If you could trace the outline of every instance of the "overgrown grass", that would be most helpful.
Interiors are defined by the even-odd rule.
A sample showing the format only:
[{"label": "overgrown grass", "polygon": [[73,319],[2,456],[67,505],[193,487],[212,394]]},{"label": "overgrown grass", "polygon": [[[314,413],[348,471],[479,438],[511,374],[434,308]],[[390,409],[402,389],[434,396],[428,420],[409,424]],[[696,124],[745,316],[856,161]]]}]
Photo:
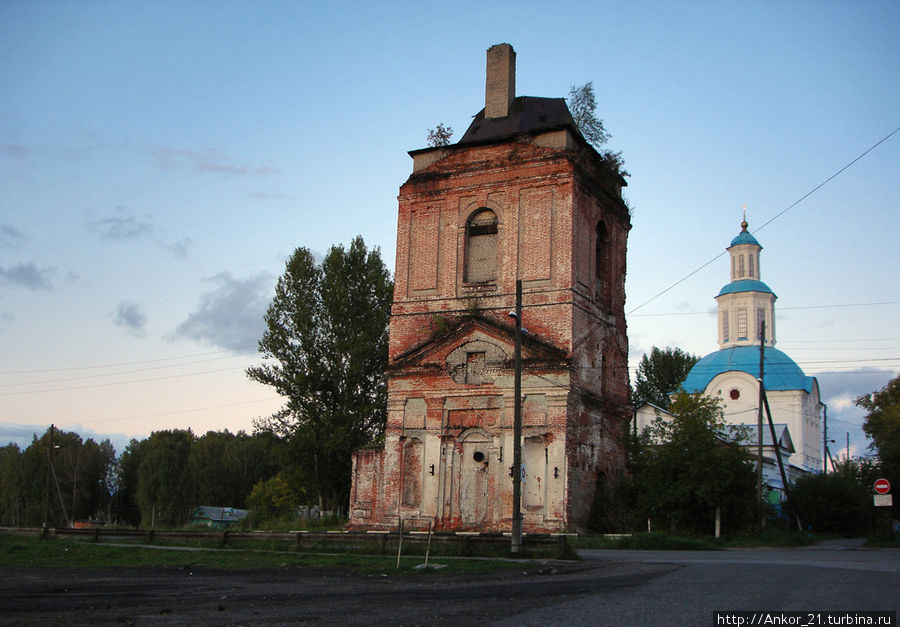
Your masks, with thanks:
[{"label": "overgrown grass", "polygon": [[890,539],[884,538],[877,538],[873,537],[868,539],[864,546],[876,548],[900,548],[900,536],[896,536]]},{"label": "overgrown grass", "polygon": [[571,540],[570,544],[576,549],[600,548],[605,549],[668,550],[718,550],[718,547],[708,542],[704,539],[669,535],[659,532],[641,532],[627,535],[589,536],[583,536]]},{"label": "overgrown grass", "polygon": [[746,533],[717,539],[711,536],[705,537],[689,537],[670,535],[660,532],[645,532],[619,536],[583,536],[570,540],[571,547],[578,549],[600,548],[605,549],[672,550],[719,550],[729,548],[788,547],[812,545],[827,539],[827,536],[805,533],[792,532],[777,528],[768,528],[760,533]]},{"label": "overgrown grass", "polygon": [[[294,551],[265,551],[241,549],[209,549],[175,550],[171,547],[155,549],[126,544],[112,545],[66,539],[0,534],[0,567],[58,568],[155,567],[164,567],[238,569],[305,568],[335,569],[364,574],[397,574],[413,576],[435,576],[488,573],[521,568],[522,563],[497,560],[447,560],[440,563],[445,566],[439,570],[414,569],[424,561],[420,556],[402,556],[398,570],[396,555],[366,555],[356,552],[338,555],[325,555]],[[429,559],[429,564],[435,564],[435,559]]]},{"label": "overgrown grass", "polygon": [[761,532],[740,534],[712,541],[719,546],[727,548],[781,547],[810,546],[825,540],[829,537],[807,532],[790,531],[776,527],[768,527]]},{"label": "overgrown grass", "polygon": [[[324,537],[320,535],[291,534],[291,537],[275,538],[264,536],[247,538],[234,535],[203,536],[199,534],[194,538],[187,535],[176,538],[155,537],[151,540],[145,537],[100,538],[102,542],[136,545],[150,544],[158,546],[219,549],[223,548],[298,552],[359,553],[374,555],[396,555],[399,548],[404,556],[424,556],[427,552],[433,556],[459,557],[510,558],[510,539],[495,538],[492,542],[473,537],[469,543],[455,537],[450,543],[435,536],[429,546],[426,534],[417,534],[413,539],[406,535],[400,548],[398,536],[377,534],[363,535],[336,533]],[[526,537],[519,559],[578,559],[571,547],[566,545],[563,551],[558,543],[529,544]]]}]

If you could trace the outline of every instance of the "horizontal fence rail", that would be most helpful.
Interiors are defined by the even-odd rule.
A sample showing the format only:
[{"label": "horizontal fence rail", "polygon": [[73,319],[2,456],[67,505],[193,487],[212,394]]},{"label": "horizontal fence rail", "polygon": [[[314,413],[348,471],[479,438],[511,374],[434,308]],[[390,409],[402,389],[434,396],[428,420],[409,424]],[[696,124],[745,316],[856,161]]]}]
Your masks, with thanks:
[{"label": "horizontal fence rail", "polygon": [[[496,546],[507,545],[511,542],[509,533],[443,532],[405,531],[401,534],[396,531],[294,531],[282,532],[264,531],[152,530],[124,529],[23,528],[0,527],[0,533],[85,538],[95,541],[130,539],[145,540],[148,544],[161,540],[188,541],[212,541],[224,543],[240,541],[279,541],[293,544],[298,547],[322,545],[349,546],[377,543],[382,549],[401,540],[405,544],[430,544],[460,545],[465,549],[480,546]],[[523,546],[556,548],[565,553],[568,536],[576,537],[575,534],[527,534],[523,535]]]}]

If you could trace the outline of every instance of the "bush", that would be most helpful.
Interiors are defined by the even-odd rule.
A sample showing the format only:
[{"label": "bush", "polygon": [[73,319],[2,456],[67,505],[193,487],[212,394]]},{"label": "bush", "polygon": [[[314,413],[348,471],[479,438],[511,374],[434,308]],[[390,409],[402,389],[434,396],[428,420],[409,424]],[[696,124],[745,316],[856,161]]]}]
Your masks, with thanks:
[{"label": "bush", "polygon": [[853,476],[843,472],[807,475],[798,479],[792,491],[792,496],[803,526],[818,532],[829,533],[839,533],[847,536],[868,533],[871,526],[871,497],[867,488],[861,485]]}]

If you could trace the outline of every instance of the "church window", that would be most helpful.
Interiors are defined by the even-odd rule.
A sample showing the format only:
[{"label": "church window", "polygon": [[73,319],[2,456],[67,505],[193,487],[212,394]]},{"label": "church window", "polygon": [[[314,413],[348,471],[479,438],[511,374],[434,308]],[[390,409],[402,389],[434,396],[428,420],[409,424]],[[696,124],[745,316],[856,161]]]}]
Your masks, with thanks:
[{"label": "church window", "polygon": [[731,276],[732,280],[736,280],[736,260],[735,256],[731,256]]},{"label": "church window", "polygon": [[740,254],[738,258],[738,276],[743,277],[745,273],[745,262],[744,255]]},{"label": "church window", "polygon": [[466,368],[466,375],[465,382],[468,384],[479,384],[484,382],[485,352],[473,352],[467,353]]},{"label": "church window", "polygon": [[470,283],[481,283],[495,280],[497,275],[497,246],[498,221],[495,213],[488,209],[480,209],[471,216],[466,225],[466,241],[464,281]]},{"label": "church window", "polygon": [[754,267],[754,256],[751,252],[748,256],[748,269],[749,275],[751,278],[755,276]]},{"label": "church window", "polygon": [[747,333],[748,329],[748,318],[746,309],[741,309],[738,311],[737,326],[737,339],[742,340],[747,339],[748,335]]},{"label": "church window", "polygon": [[736,400],[740,398],[740,390],[736,388],[732,388],[734,389],[731,389],[729,395],[732,400]]},{"label": "church window", "polygon": [[728,309],[722,311],[722,323],[723,341],[728,343],[729,339],[729,322]]},{"label": "church window", "polygon": [[596,296],[601,302],[608,303],[610,298],[610,292],[611,270],[609,266],[610,255],[609,236],[607,228],[604,222],[600,221],[597,225],[596,231],[595,254],[595,270]]},{"label": "church window", "polygon": [[763,335],[763,329],[765,321],[765,308],[757,308],[757,339],[760,339]]}]

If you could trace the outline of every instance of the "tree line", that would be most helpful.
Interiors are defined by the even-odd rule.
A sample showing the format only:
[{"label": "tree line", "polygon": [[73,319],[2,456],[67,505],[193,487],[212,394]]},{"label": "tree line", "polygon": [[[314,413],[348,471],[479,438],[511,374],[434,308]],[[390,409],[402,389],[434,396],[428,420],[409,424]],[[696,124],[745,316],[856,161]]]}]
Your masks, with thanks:
[{"label": "tree line", "polygon": [[210,431],[198,436],[188,429],[159,430],[142,440],[132,439],[118,457],[110,441],[84,440],[78,433],[49,429],[23,450],[14,443],[0,449],[0,526],[68,525],[71,521],[87,519],[145,527],[181,526],[197,506],[206,505],[252,509],[256,522],[279,516],[291,516],[302,505],[318,506],[319,510],[345,516],[349,505],[352,451],[382,439],[386,420],[386,379],[389,314],[394,284],[377,248],[368,250],[362,238],[357,236],[347,249],[334,245],[319,263],[309,248],[297,248],[288,260],[265,317],[266,330],[258,345],[263,363],[246,371],[250,379],[273,387],[286,401],[277,413],[255,421],[253,434]]},{"label": "tree line", "polygon": [[88,520],[139,527],[185,525],[194,507],[205,505],[246,508],[253,486],[279,472],[282,444],[268,432],[252,434],[211,431],[198,437],[189,430],[156,431],[144,440],[132,439],[118,457],[109,439],[101,442],[62,430],[49,429],[40,437],[36,437],[23,451],[13,442],[0,450],[0,525],[31,527],[47,524],[52,527],[69,526],[73,521]]}]

